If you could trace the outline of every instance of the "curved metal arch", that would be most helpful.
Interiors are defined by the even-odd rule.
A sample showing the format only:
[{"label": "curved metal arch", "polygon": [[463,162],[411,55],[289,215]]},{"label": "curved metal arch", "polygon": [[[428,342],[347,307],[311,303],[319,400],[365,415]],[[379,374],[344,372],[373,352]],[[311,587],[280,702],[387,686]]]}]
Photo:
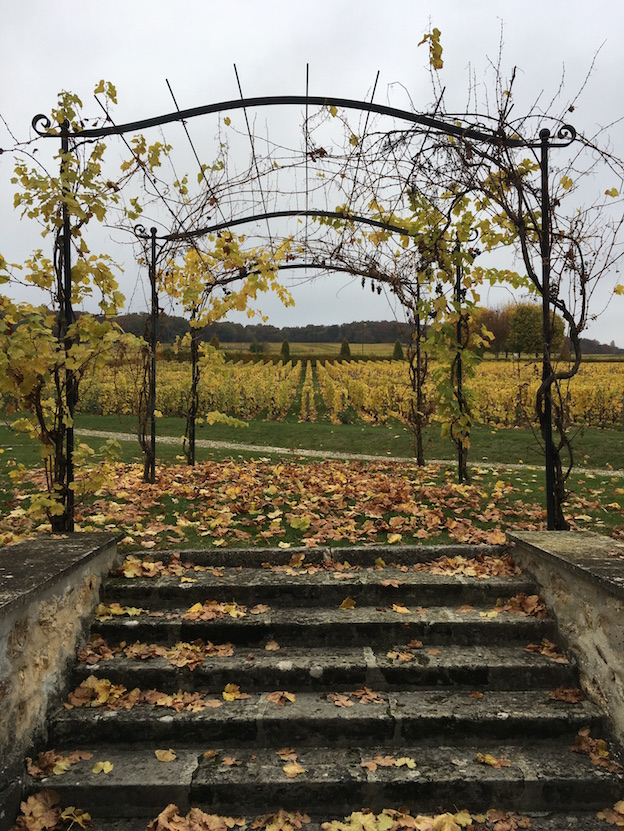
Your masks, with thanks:
[{"label": "curved metal arch", "polygon": [[[102,138],[111,135],[119,135],[192,118],[202,115],[255,107],[294,105],[329,107],[333,106],[390,116],[413,124],[417,124],[449,135],[512,147],[541,146],[539,141],[533,142],[505,135],[499,130],[492,131],[450,123],[426,114],[414,113],[385,105],[351,99],[329,96],[286,95],[282,96],[264,96],[233,100],[195,107],[128,123],[86,129],[67,133],[74,139]],[[51,130],[51,123],[47,115],[39,114],[32,119],[32,128],[40,137],[60,137],[60,132]],[[566,124],[561,127],[556,136],[564,143],[555,146],[566,146],[576,138],[576,129]]]},{"label": "curved metal arch", "polygon": [[[405,236],[415,237],[415,234],[403,228],[385,222],[354,214],[337,211],[315,210],[303,210],[291,209],[287,210],[260,213],[225,221],[193,231],[159,235],[157,239],[167,242],[189,239],[193,239],[228,228],[253,222],[269,219],[302,216],[332,218],[350,221],[375,227]],[[134,228],[135,235],[143,240],[149,238],[144,226],[139,225]]]}]

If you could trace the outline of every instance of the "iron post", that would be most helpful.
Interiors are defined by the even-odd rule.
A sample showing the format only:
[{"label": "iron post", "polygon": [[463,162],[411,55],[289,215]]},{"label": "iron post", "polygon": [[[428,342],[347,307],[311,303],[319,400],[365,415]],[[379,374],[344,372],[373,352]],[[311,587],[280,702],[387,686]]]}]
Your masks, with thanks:
[{"label": "iron post", "polygon": [[150,427],[150,452],[148,478],[150,483],[155,483],[156,435],[156,362],[158,299],[156,283],[156,239],[157,229],[153,226],[150,230],[151,242],[151,253],[149,274],[151,289],[151,318],[150,341],[150,364],[149,387]]},{"label": "iron post", "polygon": [[550,220],[548,155],[550,132],[547,128],[540,130],[541,205],[541,241],[542,281],[542,324],[543,346],[542,381],[545,385],[541,418],[541,428],[544,441],[545,455],[547,530],[555,530],[556,524],[554,450],[552,427],[552,392],[550,383],[546,384],[552,375],[551,356],[550,284],[550,253],[551,249],[550,230]]},{"label": "iron post", "polygon": [[[456,364],[456,376],[457,396],[460,404],[463,398],[462,355],[461,307],[462,297],[462,270],[459,258],[460,249],[458,240],[456,246],[457,259],[456,268],[455,299],[457,308],[458,318],[456,329],[456,343],[457,347]],[[461,485],[464,481],[465,451],[461,438],[458,443],[458,480]]]},{"label": "iron post", "polygon": [[[74,430],[73,423],[76,399],[75,379],[73,370],[66,367],[68,362],[66,357],[65,381],[66,385],[66,403],[69,420],[65,428],[66,432],[66,474],[65,531],[74,532],[75,503],[73,486],[74,480]],[[71,255],[71,232],[69,212],[65,199],[62,205],[63,232],[62,251],[63,266],[62,285],[63,331],[58,334],[62,336],[64,350],[67,357],[72,345],[69,329],[73,321],[72,298]],[[61,180],[63,180],[69,152],[69,123],[66,119],[61,125]],[[68,190],[68,186],[63,182],[63,194]]]}]

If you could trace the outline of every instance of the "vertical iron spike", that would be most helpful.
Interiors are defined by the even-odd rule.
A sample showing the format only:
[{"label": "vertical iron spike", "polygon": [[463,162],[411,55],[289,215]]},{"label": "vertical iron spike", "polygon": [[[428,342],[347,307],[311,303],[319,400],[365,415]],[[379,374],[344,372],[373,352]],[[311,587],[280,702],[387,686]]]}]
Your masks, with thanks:
[{"label": "vertical iron spike", "polygon": [[[76,400],[75,376],[73,370],[66,368],[66,404],[70,422],[66,429],[66,484],[64,530],[74,532],[75,502],[73,485],[74,481],[74,431],[73,422]],[[62,206],[63,234],[63,266],[62,299],[64,326],[63,336],[65,356],[67,365],[68,354],[72,345],[68,332],[73,321],[72,298],[71,251],[71,230],[69,212],[65,199]],[[63,179],[69,151],[69,133],[70,123],[66,118],[61,125],[61,179]],[[63,192],[67,191],[67,185],[63,183]]]},{"label": "vertical iron spike", "polygon": [[156,332],[158,309],[158,300],[156,282],[156,237],[157,229],[153,226],[150,230],[151,242],[150,278],[151,294],[151,320],[150,343],[150,369],[149,388],[150,410],[150,453],[148,477],[151,484],[155,483],[156,435],[156,351],[157,341]]},{"label": "vertical iron spike", "polygon": [[[550,132],[547,128],[540,130],[541,205],[541,236],[540,243],[542,267],[542,330],[543,344],[542,383],[549,380],[552,372],[551,359],[550,289],[550,266],[551,244],[549,189],[549,175],[548,156]],[[550,383],[545,387],[541,417],[542,422],[541,427],[544,440],[547,526],[548,530],[556,530],[555,481],[554,449],[552,427],[552,391]]]}]

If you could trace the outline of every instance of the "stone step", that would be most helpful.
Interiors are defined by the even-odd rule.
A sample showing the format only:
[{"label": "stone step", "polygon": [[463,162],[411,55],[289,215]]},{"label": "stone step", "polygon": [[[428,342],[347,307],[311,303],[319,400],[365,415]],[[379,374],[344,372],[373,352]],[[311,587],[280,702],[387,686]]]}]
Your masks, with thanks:
[{"label": "stone step", "polygon": [[104,603],[117,602],[123,605],[162,609],[171,606],[191,605],[208,599],[220,602],[232,602],[251,607],[259,603],[278,604],[282,607],[302,606],[339,606],[348,595],[360,605],[381,606],[396,604],[421,606],[458,605],[467,604],[478,605],[495,604],[498,598],[507,598],[522,593],[529,595],[537,593],[534,582],[525,575],[479,578],[473,576],[436,574],[412,571],[405,573],[393,567],[369,571],[321,572],[313,574],[298,569],[287,573],[270,570],[225,568],[214,573],[191,571],[181,577],[128,578],[118,577],[107,581],[103,598]]},{"label": "stone step", "polygon": [[233,648],[233,654],[225,657],[206,657],[201,665],[193,669],[175,666],[164,657],[144,659],[128,658],[122,653],[96,664],[78,663],[73,674],[73,686],[77,685],[92,674],[131,688],[191,691],[197,687],[220,693],[229,682],[247,690],[286,689],[295,692],[312,689],[335,689],[350,684],[354,689],[365,685],[382,690],[449,686],[462,686],[470,690],[549,689],[576,685],[577,671],[574,663],[560,663],[540,654],[526,652],[522,646],[459,646],[448,644],[432,649],[425,644],[419,649],[406,650],[406,642],[393,644],[392,649],[367,646],[324,649],[319,648],[285,647],[270,651]]},{"label": "stone step", "polygon": [[[528,742],[496,743],[482,736],[478,742],[460,747],[454,745],[406,743],[397,751],[382,745],[335,747],[261,746],[249,748],[219,744],[183,744],[178,741],[165,745],[145,744],[136,749],[92,745],[83,741],[79,748],[93,751],[93,758],[74,765],[64,775],[27,783],[28,791],[53,787],[64,804],[76,804],[96,817],[152,818],[172,802],[185,814],[192,804],[210,813],[236,816],[272,813],[280,808],[307,813],[316,820],[343,817],[359,805],[376,811],[405,805],[412,814],[449,811],[453,813],[465,807],[473,814],[494,807],[511,811],[594,811],[612,805],[622,795],[622,776],[592,764],[589,757],[572,752],[565,740],[551,743]],[[92,774],[93,762],[107,760],[114,766],[109,774]],[[170,762],[158,762],[154,750],[172,748],[177,758]],[[478,762],[479,753],[510,764],[498,768]],[[284,765],[298,764],[302,770],[289,779]],[[371,770],[375,756],[390,765]],[[563,831],[566,826],[543,826]],[[208,749],[212,758],[203,758]]]},{"label": "stone step", "polygon": [[539,619],[533,616],[504,612],[494,614],[491,605],[464,612],[454,607],[434,606],[429,609],[413,607],[408,614],[385,607],[357,606],[347,611],[338,607],[314,608],[271,608],[267,611],[236,618],[230,616],[210,621],[182,619],[190,607],[186,607],[141,614],[137,616],[117,615],[108,620],[97,620],[93,628],[111,643],[142,641],[152,643],[174,644],[179,641],[191,642],[198,638],[216,643],[230,642],[255,647],[264,646],[270,638],[281,644],[311,646],[336,645],[345,646],[406,643],[415,638],[430,646],[451,642],[457,645],[499,643],[538,642],[545,638],[556,639],[556,624],[551,618]]},{"label": "stone step", "polygon": [[[579,728],[586,726],[599,731],[604,730],[604,716],[596,706],[586,700],[573,704],[552,700],[546,691],[487,691],[482,698],[474,698],[466,691],[431,690],[379,692],[380,703],[362,703],[353,690],[340,685],[333,693],[305,692],[296,694],[295,700],[282,706],[267,699],[269,693],[245,693],[249,698],[226,701],[207,692],[195,711],[177,711],[171,707],[137,702],[131,709],[60,708],[50,716],[49,739],[56,745],[84,742],[86,736],[93,742],[131,742],[189,740],[207,742],[265,743],[280,746],[286,743],[344,745],[377,743],[400,747],[405,743],[444,740],[465,743],[477,738],[503,740],[529,736],[538,739],[568,735],[572,741]],[[336,706],[333,694],[342,694],[350,706]]]},{"label": "stone step", "polygon": [[470,560],[486,557],[500,558],[514,550],[509,545],[490,545],[444,544],[440,545],[409,545],[391,546],[377,545],[351,546],[295,547],[287,548],[254,546],[242,548],[226,547],[209,547],[197,549],[145,551],[133,552],[132,556],[167,563],[173,558],[180,558],[182,562],[188,562],[204,566],[215,567],[228,566],[261,567],[263,563],[287,566],[296,558],[303,556],[303,564],[338,563],[366,567],[374,567],[379,559],[388,564],[398,564],[411,566],[415,563],[430,563],[440,558],[464,558]]}]

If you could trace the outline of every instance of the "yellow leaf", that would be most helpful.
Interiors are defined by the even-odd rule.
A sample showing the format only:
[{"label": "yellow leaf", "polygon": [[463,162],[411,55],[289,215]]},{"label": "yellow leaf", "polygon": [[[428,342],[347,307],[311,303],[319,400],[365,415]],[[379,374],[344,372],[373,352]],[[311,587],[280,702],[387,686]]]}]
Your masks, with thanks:
[{"label": "yellow leaf", "polygon": [[461,831],[460,826],[455,821],[453,815],[447,813],[438,816],[434,818],[433,823],[431,827],[432,831]]},{"label": "yellow leaf", "polygon": [[169,762],[173,761],[177,758],[176,754],[172,749],[166,750],[155,750],[155,755],[157,759],[161,762]]},{"label": "yellow leaf", "polygon": [[301,766],[297,761],[293,761],[295,762],[288,763],[283,766],[283,770],[288,778],[293,778],[301,774],[306,772],[306,769]]},{"label": "yellow leaf", "polygon": [[229,701],[233,701],[235,700],[240,689],[239,685],[231,684],[227,684],[222,694],[224,700]]},{"label": "yellow leaf", "polygon": [[331,105],[329,109],[331,115],[334,117],[336,116],[338,111],[336,106],[335,105]]},{"label": "yellow leaf", "polygon": [[231,122],[231,120],[228,116],[224,117],[224,123],[226,126],[230,126]]},{"label": "yellow leaf", "polygon": [[388,534],[388,544],[400,543],[402,539],[402,535],[398,533],[390,533],[392,534]]},{"label": "yellow leaf", "polygon": [[113,763],[106,761],[96,762],[91,771],[95,774],[103,773],[107,774],[111,772],[114,767]]},{"label": "yellow leaf", "polygon": [[619,192],[617,188],[614,187],[605,191],[605,195],[615,198],[619,196]]},{"label": "yellow leaf", "polygon": [[400,757],[395,762],[395,766],[399,767],[406,766],[410,769],[416,769],[416,763],[414,759],[410,757]]},{"label": "yellow leaf", "polygon": [[572,188],[573,184],[573,180],[569,177],[565,175],[561,178],[561,182],[560,182],[562,186],[566,191]]},{"label": "yellow leaf", "polygon": [[340,608],[344,610],[351,610],[355,607],[356,603],[355,602],[351,597],[347,597],[340,605]]}]

